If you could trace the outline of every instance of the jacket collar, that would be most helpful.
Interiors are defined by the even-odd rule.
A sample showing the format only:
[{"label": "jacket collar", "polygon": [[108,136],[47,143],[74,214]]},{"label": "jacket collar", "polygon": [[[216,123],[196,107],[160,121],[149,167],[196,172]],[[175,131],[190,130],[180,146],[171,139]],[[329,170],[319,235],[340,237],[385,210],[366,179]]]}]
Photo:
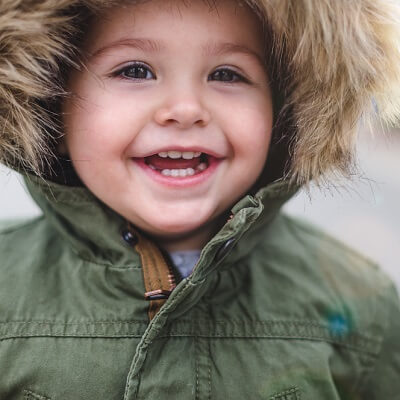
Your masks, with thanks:
[{"label": "jacket collar", "polygon": [[[50,222],[80,257],[92,262],[105,265],[131,266],[140,264],[140,257],[129,244],[129,240],[126,236],[129,225],[127,221],[98,200],[86,187],[71,187],[51,182],[30,175],[25,177],[26,184],[32,196]],[[262,238],[260,232],[268,227],[269,223],[277,214],[284,203],[296,192],[298,188],[291,186],[285,180],[271,184],[261,189],[253,196],[247,195],[234,205],[232,209],[232,217],[222,228],[206,245],[203,250],[201,259],[206,261],[199,264],[192,276],[192,280],[202,280],[221,264],[232,264],[250,252]]]}]

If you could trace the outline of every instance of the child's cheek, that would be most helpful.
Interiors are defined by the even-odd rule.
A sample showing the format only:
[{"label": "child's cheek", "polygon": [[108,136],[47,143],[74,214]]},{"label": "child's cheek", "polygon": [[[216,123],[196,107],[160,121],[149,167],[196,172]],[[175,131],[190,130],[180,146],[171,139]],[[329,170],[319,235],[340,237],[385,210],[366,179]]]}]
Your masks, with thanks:
[{"label": "child's cheek", "polygon": [[127,145],[127,141],[131,140],[135,133],[130,128],[129,112],[127,104],[121,98],[117,98],[111,93],[97,86],[92,85],[82,92],[77,94],[80,99],[69,107],[69,114],[66,120],[67,140],[74,151],[84,157],[92,159],[93,157],[98,158],[103,154],[111,154],[115,152],[120,152],[123,147]]},{"label": "child's cheek", "polygon": [[235,133],[231,137],[237,156],[248,156],[251,154],[256,158],[263,158],[266,154],[270,141],[272,126],[272,112],[268,112],[268,105],[265,103],[265,108],[260,106],[254,107],[248,107],[244,106],[236,113],[232,113],[235,117],[232,121],[231,132]]}]

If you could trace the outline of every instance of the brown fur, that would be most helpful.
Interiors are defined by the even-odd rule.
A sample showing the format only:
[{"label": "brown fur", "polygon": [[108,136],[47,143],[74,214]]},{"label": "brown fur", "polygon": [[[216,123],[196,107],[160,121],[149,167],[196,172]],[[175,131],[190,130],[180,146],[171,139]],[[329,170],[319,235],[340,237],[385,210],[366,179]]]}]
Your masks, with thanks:
[{"label": "brown fur", "polygon": [[[286,85],[286,102],[284,108],[291,110],[294,136],[289,177],[298,183],[305,183],[336,171],[346,173],[352,164],[353,149],[358,123],[362,117],[367,118],[377,111],[384,121],[394,123],[400,114],[400,6],[397,0],[247,0],[267,22],[274,34],[271,57],[275,57],[275,64],[284,63],[289,73]],[[45,105],[54,97],[63,95],[60,65],[71,64],[76,57],[68,40],[78,30],[74,23],[74,6],[83,5],[93,10],[112,3],[102,0],[0,0],[0,160],[8,165],[28,168],[40,174],[49,158],[49,135],[57,135],[58,127]]]}]

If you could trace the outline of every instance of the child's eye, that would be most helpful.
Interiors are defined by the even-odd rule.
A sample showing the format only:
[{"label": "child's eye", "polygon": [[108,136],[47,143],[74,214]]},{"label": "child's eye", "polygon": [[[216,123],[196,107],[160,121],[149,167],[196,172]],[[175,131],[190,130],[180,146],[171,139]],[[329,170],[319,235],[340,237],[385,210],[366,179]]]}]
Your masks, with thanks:
[{"label": "child's eye", "polygon": [[142,63],[134,63],[126,66],[114,72],[112,75],[115,76],[127,79],[136,80],[144,80],[155,79],[155,76],[147,65]]},{"label": "child's eye", "polygon": [[241,75],[235,71],[228,68],[222,68],[215,71],[211,74],[209,75],[208,80],[209,81],[220,81],[229,83],[244,82],[248,83],[248,80]]}]

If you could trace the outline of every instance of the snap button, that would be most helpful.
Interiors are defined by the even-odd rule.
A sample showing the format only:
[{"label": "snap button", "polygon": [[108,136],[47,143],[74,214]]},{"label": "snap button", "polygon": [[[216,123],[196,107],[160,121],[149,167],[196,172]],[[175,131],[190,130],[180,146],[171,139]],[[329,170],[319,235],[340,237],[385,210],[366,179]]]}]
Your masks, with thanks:
[{"label": "snap button", "polygon": [[172,292],[173,291],[167,290],[157,289],[159,290],[156,290],[148,292],[145,293],[145,299],[148,300],[159,300],[168,299],[168,298]]},{"label": "snap button", "polygon": [[124,230],[122,233],[122,237],[125,242],[132,246],[136,245],[138,242],[138,240],[135,234],[128,230]]},{"label": "snap button", "polygon": [[227,255],[234,246],[236,244],[236,240],[234,238],[230,238],[232,239],[227,240],[219,249],[216,254],[215,259],[215,261],[219,262],[220,261]]}]

